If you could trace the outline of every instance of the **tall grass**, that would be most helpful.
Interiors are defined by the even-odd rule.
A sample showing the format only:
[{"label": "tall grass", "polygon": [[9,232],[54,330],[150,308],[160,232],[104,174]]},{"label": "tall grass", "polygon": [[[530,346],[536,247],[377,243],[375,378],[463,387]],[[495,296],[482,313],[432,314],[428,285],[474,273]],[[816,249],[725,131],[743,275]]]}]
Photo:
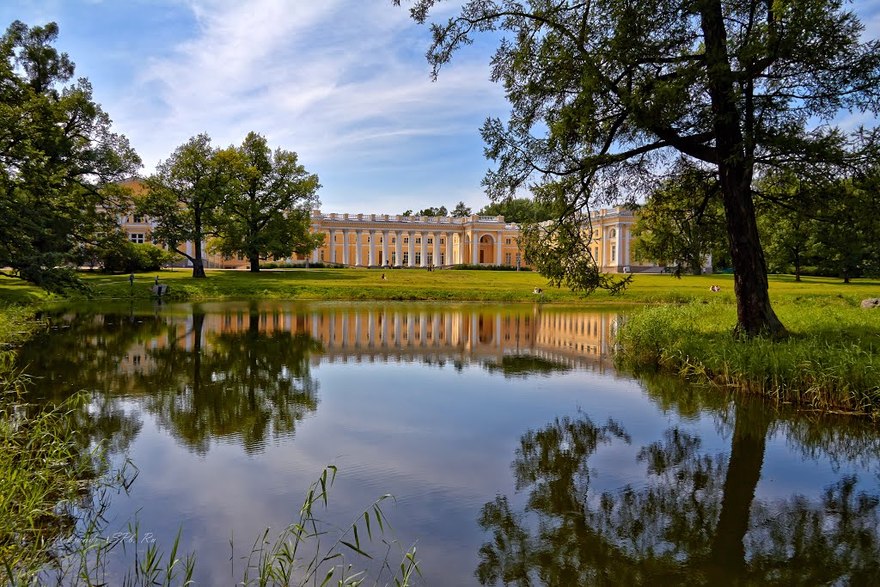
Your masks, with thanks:
[{"label": "tall grass", "polygon": [[617,361],[620,366],[631,369],[658,369],[679,374],[696,381],[702,381],[770,397],[780,402],[796,403],[802,407],[879,415],[880,411],[880,313],[862,309],[846,298],[826,298],[821,306],[813,301],[791,300],[774,304],[775,310],[788,329],[790,335],[780,342],[759,337],[740,341],[732,335],[736,319],[734,306],[722,303],[692,304],[646,308],[630,314],[617,334]]}]

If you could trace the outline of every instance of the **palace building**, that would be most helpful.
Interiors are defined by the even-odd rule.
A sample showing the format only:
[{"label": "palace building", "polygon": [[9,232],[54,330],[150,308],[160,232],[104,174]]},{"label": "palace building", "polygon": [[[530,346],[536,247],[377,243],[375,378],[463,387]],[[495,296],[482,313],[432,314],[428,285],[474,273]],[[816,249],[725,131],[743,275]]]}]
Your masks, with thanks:
[{"label": "palace building", "polygon": [[[324,213],[314,209],[311,214],[311,233],[324,233],[324,243],[306,258],[293,257],[285,260],[274,260],[293,265],[312,263],[353,267],[425,268],[458,265],[474,265],[522,267],[527,265],[519,243],[521,234],[519,225],[505,221],[503,216],[434,217],[374,214]],[[637,219],[636,213],[624,206],[592,211],[590,226],[583,228],[592,232],[591,251],[602,271],[608,273],[658,271],[660,266],[650,263],[634,264],[631,255],[631,230]],[[132,214],[119,218],[119,224],[129,240],[136,243],[150,243],[153,224],[150,219]],[[210,243],[204,243],[203,252],[206,267],[225,268],[244,268],[248,266],[247,260],[210,254]],[[193,251],[193,243],[185,243],[183,249],[190,255]],[[185,259],[180,265],[189,264]]]}]

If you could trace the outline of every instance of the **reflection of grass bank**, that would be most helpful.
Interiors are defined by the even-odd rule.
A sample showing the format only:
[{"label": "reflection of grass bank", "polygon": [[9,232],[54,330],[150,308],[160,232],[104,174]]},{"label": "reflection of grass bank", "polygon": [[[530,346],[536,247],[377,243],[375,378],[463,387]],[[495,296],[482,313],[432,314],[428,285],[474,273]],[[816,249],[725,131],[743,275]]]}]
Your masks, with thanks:
[{"label": "reflection of grass bank", "polygon": [[790,298],[775,302],[774,309],[791,334],[787,339],[777,342],[759,338],[745,341],[735,340],[731,334],[735,321],[735,306],[724,303],[694,304],[646,308],[631,315],[618,333],[619,350],[618,361],[624,365],[637,368],[655,368],[678,373],[694,380],[710,381],[720,385],[765,395],[782,402],[790,402],[822,410],[840,410],[877,415],[880,404],[880,314],[875,310],[862,310],[852,300],[828,297],[820,300]]}]

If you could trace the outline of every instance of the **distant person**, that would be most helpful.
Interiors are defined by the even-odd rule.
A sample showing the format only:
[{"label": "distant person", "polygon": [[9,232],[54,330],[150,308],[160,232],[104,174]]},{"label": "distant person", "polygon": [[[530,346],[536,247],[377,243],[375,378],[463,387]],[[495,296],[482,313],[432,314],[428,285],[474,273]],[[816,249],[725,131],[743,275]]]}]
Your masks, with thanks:
[{"label": "distant person", "polygon": [[131,273],[129,277],[130,284],[132,287],[135,279],[135,277],[134,273]]},{"label": "distant person", "polygon": [[544,294],[543,293],[542,289],[538,287],[537,287],[533,289],[533,294],[540,295]]},{"label": "distant person", "polygon": [[381,275],[381,280],[386,280],[386,276],[384,272]]}]

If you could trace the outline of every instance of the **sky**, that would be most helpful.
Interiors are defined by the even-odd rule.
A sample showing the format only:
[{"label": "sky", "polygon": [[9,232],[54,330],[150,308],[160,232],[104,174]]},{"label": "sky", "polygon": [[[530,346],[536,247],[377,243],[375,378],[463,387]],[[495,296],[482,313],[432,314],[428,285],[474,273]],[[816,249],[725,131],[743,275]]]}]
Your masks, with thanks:
[{"label": "sky", "polygon": [[[195,134],[206,132],[218,147],[240,144],[250,130],[264,135],[271,146],[297,152],[301,163],[321,179],[321,208],[324,212],[397,214],[443,204],[451,210],[460,200],[476,211],[490,202],[479,184],[490,164],[484,157],[479,129],[486,117],[505,117],[509,109],[501,87],[488,80],[494,38],[482,38],[460,51],[433,82],[424,55],[430,41],[430,29],[412,22],[405,7],[393,7],[391,0],[0,0],[0,23],[4,28],[16,18],[31,26],[55,21],[61,29],[55,48],[68,53],[77,66],[76,75],[90,78],[96,100],[113,119],[115,131],[126,136],[144,161],[143,176]],[[880,0],[860,0],[852,6],[863,18],[869,39],[880,34]],[[437,20],[450,15],[458,2],[443,2],[433,16]]]}]

